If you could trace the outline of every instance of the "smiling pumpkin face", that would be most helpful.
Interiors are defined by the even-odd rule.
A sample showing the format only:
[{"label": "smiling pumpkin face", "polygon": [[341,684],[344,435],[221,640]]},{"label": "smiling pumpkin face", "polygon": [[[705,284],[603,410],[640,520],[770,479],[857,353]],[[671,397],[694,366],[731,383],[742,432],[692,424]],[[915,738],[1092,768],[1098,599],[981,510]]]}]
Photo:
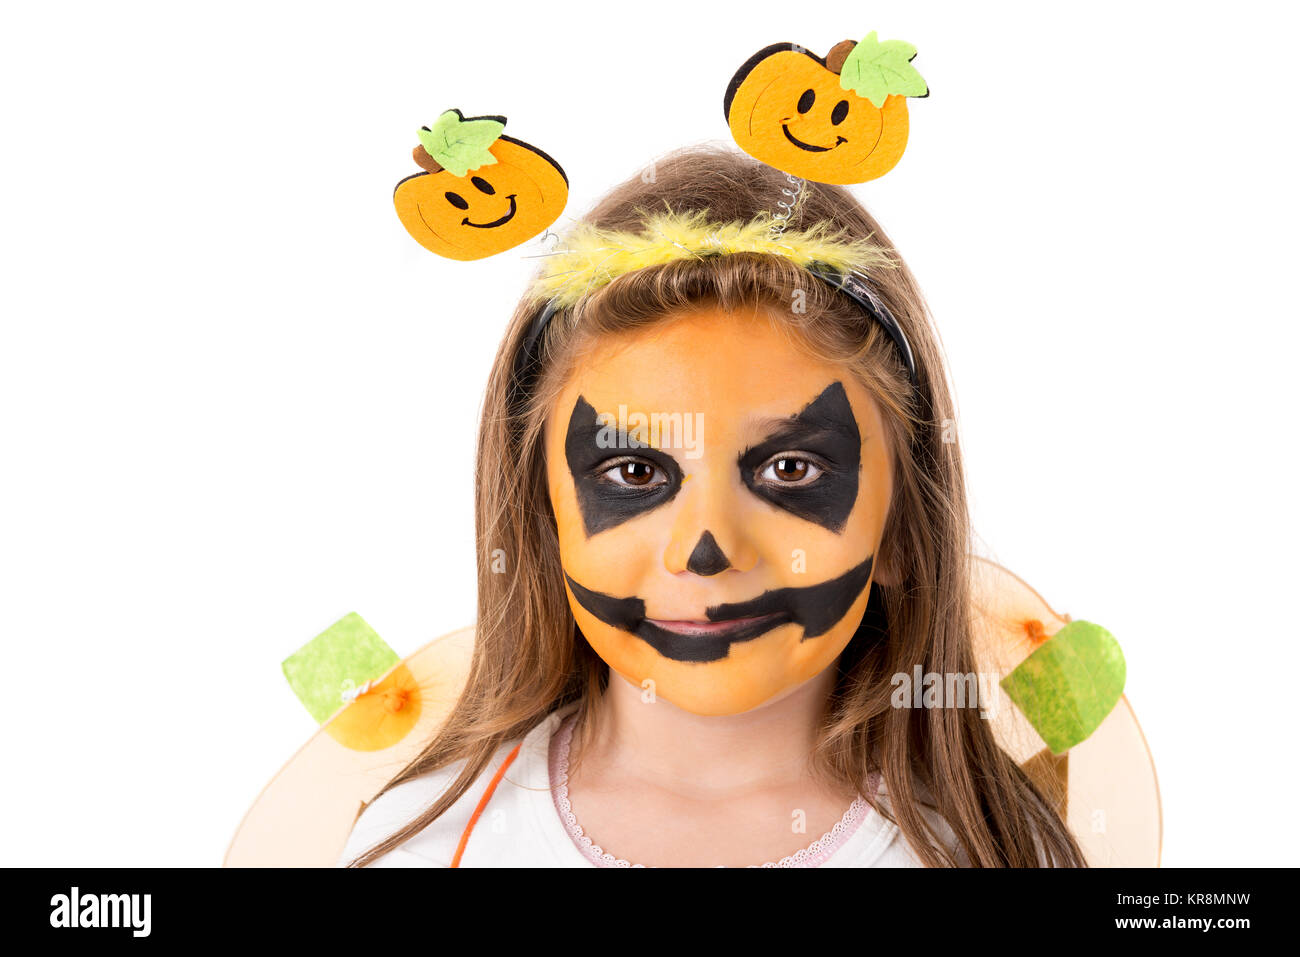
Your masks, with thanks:
[{"label": "smiling pumpkin face", "polygon": [[880,410],[866,387],[847,368],[810,356],[761,309],[729,311],[703,307],[671,316],[655,326],[599,340],[570,375],[546,422],[547,474],[567,595],[581,635],[613,670],[635,685],[697,715],[738,714],[775,699],[830,667],[853,637],[866,611],[892,492],[892,464]]},{"label": "smiling pumpkin face", "polygon": [[904,58],[911,48],[893,41],[878,45],[873,34],[861,43],[842,41],[823,59],[798,46],[786,43],[772,45],[756,53],[735,74],[724,98],[724,108],[734,140],[750,155],[775,168],[811,181],[833,184],[860,183],[882,176],[899,162],[907,144],[909,129],[906,96],[917,95],[919,77]]},{"label": "smiling pumpkin face", "polygon": [[450,122],[421,130],[422,145],[415,148],[413,158],[425,170],[399,182],[394,192],[394,203],[401,223],[415,240],[435,254],[457,260],[474,260],[513,248],[543,231],[558,218],[567,201],[568,185],[564,172],[551,157],[531,145],[498,133],[505,117],[477,117],[466,121],[455,109],[444,115]]}]

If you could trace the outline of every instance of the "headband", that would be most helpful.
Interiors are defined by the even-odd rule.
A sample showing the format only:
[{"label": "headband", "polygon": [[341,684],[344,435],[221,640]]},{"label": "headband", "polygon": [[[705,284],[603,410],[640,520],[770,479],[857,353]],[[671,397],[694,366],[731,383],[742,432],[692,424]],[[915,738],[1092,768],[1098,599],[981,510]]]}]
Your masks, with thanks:
[{"label": "headband", "polygon": [[902,328],[870,284],[868,269],[895,266],[892,252],[868,239],[843,239],[829,223],[818,223],[801,230],[784,229],[791,210],[788,206],[784,220],[764,213],[747,223],[711,223],[704,212],[678,214],[671,211],[649,217],[639,233],[606,229],[581,223],[567,234],[562,248],[547,254],[548,268],[534,281],[530,294],[543,304],[530,326],[515,357],[511,404],[516,409],[531,390],[540,371],[539,343],[554,316],[620,276],[645,268],[681,261],[744,253],[776,255],[786,258],[848,298],[885,329],[898,350],[914,389],[918,381],[912,350]]}]

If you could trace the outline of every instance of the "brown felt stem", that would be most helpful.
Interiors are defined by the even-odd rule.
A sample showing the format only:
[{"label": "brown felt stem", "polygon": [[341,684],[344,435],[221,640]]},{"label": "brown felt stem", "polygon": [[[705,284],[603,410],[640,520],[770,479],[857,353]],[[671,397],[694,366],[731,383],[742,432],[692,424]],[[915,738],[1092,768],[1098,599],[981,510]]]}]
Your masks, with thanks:
[{"label": "brown felt stem", "polygon": [[839,74],[847,57],[857,44],[854,40],[846,39],[836,44],[828,53],[825,59],[827,69],[834,73]]},{"label": "brown felt stem", "polygon": [[431,173],[436,173],[442,171],[443,167],[427,153],[423,145],[417,145],[413,150],[412,156],[416,164],[425,170]]}]

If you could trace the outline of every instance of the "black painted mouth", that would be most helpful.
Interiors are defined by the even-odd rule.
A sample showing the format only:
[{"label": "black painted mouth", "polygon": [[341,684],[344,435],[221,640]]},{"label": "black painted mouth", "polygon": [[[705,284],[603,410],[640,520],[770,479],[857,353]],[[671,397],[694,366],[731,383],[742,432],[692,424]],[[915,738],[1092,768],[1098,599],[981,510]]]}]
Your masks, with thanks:
[{"label": "black painted mouth", "polygon": [[873,557],[869,558],[837,578],[815,585],[771,590],[747,601],[709,607],[705,614],[709,622],[738,620],[737,626],[719,634],[688,634],[665,628],[646,618],[644,600],[639,598],[618,598],[584,588],[566,574],[566,580],[580,605],[602,622],[643,639],[663,656],[677,661],[709,662],[727,658],[732,643],[751,640],[785,624],[801,624],[805,632],[800,641],[821,636],[844,617],[868,583],[872,573]]},{"label": "black painted mouth", "polygon": [[511,220],[516,213],[517,209],[515,198],[517,194],[511,194],[507,197],[510,201],[510,207],[508,212],[498,219],[488,223],[481,224],[472,222],[466,217],[462,219],[462,225],[466,225],[477,228],[493,228],[503,225]]},{"label": "black painted mouth", "polygon": [[844,137],[838,135],[835,145],[828,147],[819,146],[812,144],[806,143],[793,136],[786,125],[782,123],[781,127],[784,134],[789,142],[801,149],[812,152],[825,152],[830,150],[847,141]]}]

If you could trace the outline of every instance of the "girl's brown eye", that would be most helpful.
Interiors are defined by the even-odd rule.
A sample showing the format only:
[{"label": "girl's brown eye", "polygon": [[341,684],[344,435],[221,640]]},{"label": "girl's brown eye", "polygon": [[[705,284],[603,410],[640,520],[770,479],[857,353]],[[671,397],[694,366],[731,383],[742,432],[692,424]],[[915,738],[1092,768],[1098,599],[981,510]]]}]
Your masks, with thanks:
[{"label": "girl's brown eye", "polygon": [[643,461],[627,461],[610,468],[604,473],[609,479],[617,484],[635,487],[645,487],[655,484],[654,480],[658,471],[654,465]]},{"label": "girl's brown eye", "polygon": [[798,481],[804,478],[808,471],[808,463],[803,460],[795,459],[779,459],[774,463],[775,475],[783,481]]},{"label": "girl's brown eye", "polygon": [[807,459],[787,455],[773,458],[760,472],[760,478],[773,484],[796,485],[809,484],[822,474],[822,468]]}]

